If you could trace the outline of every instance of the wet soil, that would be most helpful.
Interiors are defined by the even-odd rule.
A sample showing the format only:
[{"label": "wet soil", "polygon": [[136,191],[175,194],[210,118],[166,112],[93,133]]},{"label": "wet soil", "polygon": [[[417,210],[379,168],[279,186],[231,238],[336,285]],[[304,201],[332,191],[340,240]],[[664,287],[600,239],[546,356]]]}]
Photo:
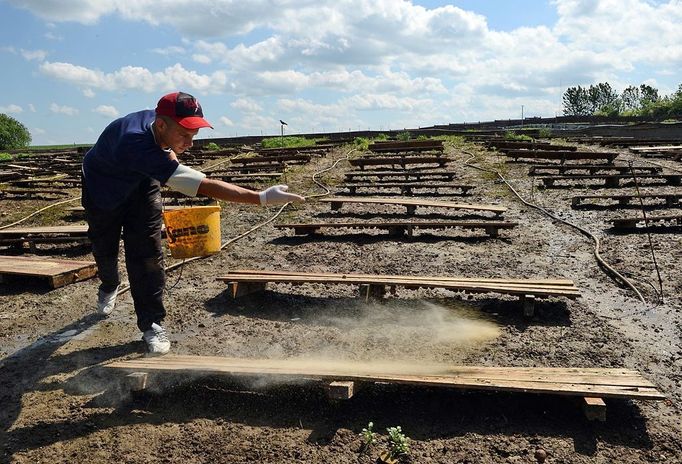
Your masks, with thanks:
[{"label": "wet soil", "polygon": [[[467,391],[381,384],[367,385],[348,401],[329,401],[318,382],[274,383],[261,378],[153,376],[148,391],[132,394],[121,385],[121,374],[102,368],[102,364],[143,354],[129,293],[121,295],[115,313],[106,320],[92,314],[98,282],[94,279],[49,291],[40,281],[10,279],[0,285],[0,462],[98,462],[373,463],[388,446],[387,428],[399,425],[410,440],[410,452],[400,462],[431,463],[518,463],[543,461],[539,449],[546,450],[546,463],[617,463],[682,462],[682,382],[680,233],[676,228],[651,235],[664,291],[662,300],[646,234],[614,234],[608,219],[642,213],[637,209],[571,209],[570,196],[587,193],[614,193],[614,189],[559,188],[543,189],[527,175],[527,164],[505,163],[503,157],[466,143],[446,148],[461,182],[477,185],[471,195],[422,197],[506,206],[505,218],[520,225],[491,239],[479,231],[419,231],[413,237],[391,238],[383,231],[329,231],[318,237],[300,237],[272,227],[272,223],[361,219],[404,219],[402,208],[372,205],[347,207],[335,213],[313,196],[327,193],[310,179],[349,152],[340,148],[286,174],[291,190],[311,196],[307,203],[286,209],[274,220],[227,247],[223,252],[167,273],[166,322],[175,353],[276,359],[318,357],[333,362],[375,363],[384,362],[459,364],[491,366],[624,367],[638,370],[668,396],[666,401],[607,400],[607,422],[587,422],[576,400],[558,396]],[[573,279],[582,292],[582,298],[540,300],[534,318],[524,319],[518,299],[497,295],[464,295],[437,289],[401,290],[379,302],[363,301],[352,286],[270,285],[267,292],[234,301],[218,276],[235,269],[253,269],[390,274]],[[524,198],[594,233],[601,241],[601,256],[636,285],[646,302],[608,277],[595,262],[591,239],[521,203],[495,175],[472,168],[468,163],[501,172]],[[221,219],[224,242],[270,219],[279,209],[224,204]],[[86,246],[39,246],[38,255],[92,259]],[[344,160],[317,179],[342,194],[343,172],[351,168]],[[43,204],[2,202],[2,224]],[[418,209],[418,218],[438,219],[464,216],[436,209]],[[360,433],[371,421],[378,435],[375,443],[365,448]],[[56,213],[30,220],[31,225],[69,223]],[[677,191],[678,187],[645,187],[643,191]],[[681,169],[677,162],[657,161],[668,168]]]}]

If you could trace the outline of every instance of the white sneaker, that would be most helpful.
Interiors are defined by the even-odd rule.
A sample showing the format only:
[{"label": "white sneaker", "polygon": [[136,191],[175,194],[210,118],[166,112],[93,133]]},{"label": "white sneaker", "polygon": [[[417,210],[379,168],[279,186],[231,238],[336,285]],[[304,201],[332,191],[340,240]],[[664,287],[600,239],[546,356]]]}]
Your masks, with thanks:
[{"label": "white sneaker", "polygon": [[112,292],[106,293],[100,290],[99,289],[98,294],[97,313],[104,315],[108,315],[112,312],[115,307],[118,290],[118,285]]},{"label": "white sneaker", "polygon": [[168,353],[171,345],[164,328],[154,322],[150,328],[143,333],[142,339],[146,342],[148,349],[149,355],[162,355]]}]

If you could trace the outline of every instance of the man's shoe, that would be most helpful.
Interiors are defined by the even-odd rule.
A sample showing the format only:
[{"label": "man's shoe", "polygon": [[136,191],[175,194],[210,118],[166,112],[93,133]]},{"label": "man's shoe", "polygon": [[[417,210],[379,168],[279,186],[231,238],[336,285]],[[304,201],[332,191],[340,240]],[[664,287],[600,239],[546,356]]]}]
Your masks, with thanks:
[{"label": "man's shoe", "polygon": [[109,315],[113,310],[115,306],[118,290],[118,285],[112,292],[108,293],[104,292],[101,290],[98,291],[98,296],[97,313],[104,315]]},{"label": "man's shoe", "polygon": [[143,334],[142,339],[146,342],[148,349],[149,355],[162,355],[168,353],[171,345],[165,330],[160,325],[153,323],[150,329],[146,330]]}]

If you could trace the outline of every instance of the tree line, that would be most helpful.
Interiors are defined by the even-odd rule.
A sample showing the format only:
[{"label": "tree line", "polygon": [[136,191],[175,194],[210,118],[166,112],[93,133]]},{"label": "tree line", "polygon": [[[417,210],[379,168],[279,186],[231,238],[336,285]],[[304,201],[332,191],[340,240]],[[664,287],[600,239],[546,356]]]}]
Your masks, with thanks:
[{"label": "tree line", "polygon": [[661,96],[658,89],[643,83],[639,87],[631,85],[624,89],[620,94],[612,88],[608,81],[587,87],[577,86],[568,88],[563,95],[563,113],[567,116],[586,116],[591,115],[615,117],[620,116],[644,116],[656,119],[682,118],[682,83],[676,91],[670,95]]}]

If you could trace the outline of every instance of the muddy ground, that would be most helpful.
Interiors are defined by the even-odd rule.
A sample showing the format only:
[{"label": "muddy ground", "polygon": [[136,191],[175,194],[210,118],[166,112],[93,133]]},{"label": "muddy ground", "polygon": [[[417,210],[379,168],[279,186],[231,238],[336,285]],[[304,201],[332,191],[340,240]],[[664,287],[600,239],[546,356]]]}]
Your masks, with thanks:
[{"label": "muddy ground", "polygon": [[[399,425],[410,439],[411,451],[401,462],[430,463],[534,463],[536,450],[545,449],[551,463],[597,463],[682,462],[682,383],[680,234],[675,229],[652,235],[663,284],[664,303],[659,302],[657,281],[646,234],[612,234],[606,220],[639,210],[571,209],[569,197],[576,193],[606,193],[597,189],[538,189],[526,174],[528,167],[459,141],[446,148],[462,181],[478,185],[472,195],[427,197],[507,206],[505,218],[520,224],[496,238],[457,229],[394,239],[378,231],[327,232],[318,238],[299,237],[266,224],[217,255],[168,273],[167,320],[173,353],[280,359],[326,359],[329,364],[399,362],[406,366],[430,363],[495,366],[626,367],[638,370],[669,397],[664,401],[607,400],[607,422],[588,422],[574,399],[551,396],[376,385],[360,390],[350,401],[331,402],[316,383],[274,384],[261,379],[156,377],[146,394],[132,396],[120,387],[121,375],[102,368],[104,362],[138,356],[145,351],[135,325],[130,294],[121,295],[115,314],[105,320],[93,315],[97,283],[95,279],[50,291],[42,284],[26,279],[0,283],[0,461],[5,462],[115,462],[372,463],[387,446],[386,428]],[[560,277],[573,279],[582,292],[582,298],[542,300],[533,319],[524,319],[517,299],[496,295],[465,296],[442,290],[405,290],[374,304],[356,298],[357,289],[348,286],[274,285],[264,294],[234,301],[217,277],[229,269],[252,269],[529,278]],[[502,172],[522,196],[595,233],[602,241],[602,257],[636,284],[648,302],[642,304],[632,291],[619,286],[596,265],[590,239],[520,203],[494,175],[465,166],[465,161]],[[274,222],[324,220],[401,218],[402,210],[386,207],[346,207],[335,214],[312,198],[308,203],[285,210]],[[271,218],[279,208],[222,205],[223,240],[230,239]],[[325,194],[310,178],[348,153],[341,148],[287,174],[291,190],[311,195]],[[41,247],[38,255],[91,259],[87,246]],[[2,225],[46,202],[3,202]],[[337,191],[349,164],[342,161],[320,179]],[[375,444],[364,450],[359,432],[371,421],[379,435]],[[68,224],[59,211],[32,219],[28,224]],[[453,214],[436,210],[417,211],[420,218],[440,219]],[[658,161],[666,166],[680,168],[675,162]]]}]

